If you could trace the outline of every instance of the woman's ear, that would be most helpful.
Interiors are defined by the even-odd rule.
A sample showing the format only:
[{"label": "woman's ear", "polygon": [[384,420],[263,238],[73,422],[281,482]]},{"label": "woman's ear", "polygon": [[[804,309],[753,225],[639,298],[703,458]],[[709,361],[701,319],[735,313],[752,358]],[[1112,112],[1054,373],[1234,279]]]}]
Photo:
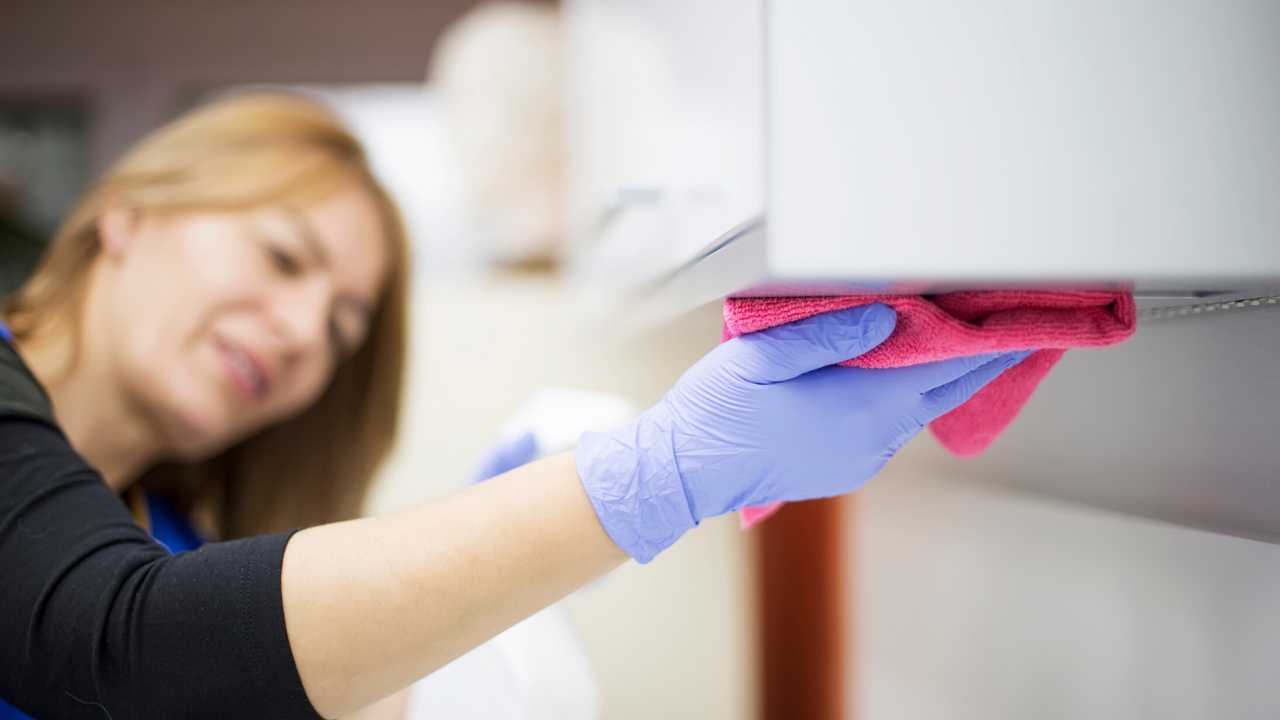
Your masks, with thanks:
[{"label": "woman's ear", "polygon": [[98,236],[103,254],[112,257],[121,257],[126,253],[132,244],[133,237],[139,224],[139,214],[137,210],[130,208],[117,206],[108,208],[98,217],[97,224]]}]

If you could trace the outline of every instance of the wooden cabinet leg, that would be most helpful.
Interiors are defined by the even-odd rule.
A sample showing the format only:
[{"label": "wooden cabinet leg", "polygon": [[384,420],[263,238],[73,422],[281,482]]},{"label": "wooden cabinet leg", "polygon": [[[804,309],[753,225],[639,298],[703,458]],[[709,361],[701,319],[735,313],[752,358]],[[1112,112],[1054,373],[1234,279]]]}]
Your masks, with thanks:
[{"label": "wooden cabinet leg", "polygon": [[846,599],[845,580],[850,570],[845,558],[843,536],[844,498],[789,504],[754,530],[759,622],[759,717],[763,720],[846,720],[846,614],[850,612]]}]

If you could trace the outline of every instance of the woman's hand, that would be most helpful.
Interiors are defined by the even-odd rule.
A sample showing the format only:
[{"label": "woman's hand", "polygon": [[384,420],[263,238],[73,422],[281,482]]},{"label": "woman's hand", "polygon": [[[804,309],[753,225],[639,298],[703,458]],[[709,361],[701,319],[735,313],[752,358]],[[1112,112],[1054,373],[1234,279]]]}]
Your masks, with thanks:
[{"label": "woman's hand", "polygon": [[529,431],[514,439],[504,441],[490,449],[482,459],[471,477],[471,483],[479,483],[507,472],[531,462],[538,457],[539,448],[536,437]]},{"label": "woman's hand", "polygon": [[963,358],[896,369],[874,370],[830,366],[872,350],[892,333],[897,317],[890,307],[876,304],[820,315],[728,341],[712,351],[684,374],[664,399],[624,429],[609,434],[585,434],[575,455],[580,477],[605,530],[623,550],[641,562],[646,562],[703,519],[750,505],[833,496],[857,489],[928,423],[968,400],[974,393],[1026,356],[1026,352]]}]

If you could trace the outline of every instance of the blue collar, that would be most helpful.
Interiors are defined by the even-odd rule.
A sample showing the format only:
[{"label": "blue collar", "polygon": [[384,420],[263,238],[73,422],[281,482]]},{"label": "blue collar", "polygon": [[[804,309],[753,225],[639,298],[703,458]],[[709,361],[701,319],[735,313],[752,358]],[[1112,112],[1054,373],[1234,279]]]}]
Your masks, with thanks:
[{"label": "blue collar", "polygon": [[12,333],[4,322],[0,320],[0,339],[7,343],[12,343],[13,339]]}]

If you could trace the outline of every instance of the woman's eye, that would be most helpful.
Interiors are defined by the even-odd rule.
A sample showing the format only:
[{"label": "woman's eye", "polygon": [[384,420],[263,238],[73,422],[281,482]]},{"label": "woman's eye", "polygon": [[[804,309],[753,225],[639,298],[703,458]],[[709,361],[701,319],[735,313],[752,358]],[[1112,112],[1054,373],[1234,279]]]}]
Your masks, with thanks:
[{"label": "woman's eye", "polygon": [[302,268],[301,263],[290,253],[275,246],[267,245],[266,250],[271,260],[273,265],[278,271],[287,276],[296,276],[301,272]]}]

